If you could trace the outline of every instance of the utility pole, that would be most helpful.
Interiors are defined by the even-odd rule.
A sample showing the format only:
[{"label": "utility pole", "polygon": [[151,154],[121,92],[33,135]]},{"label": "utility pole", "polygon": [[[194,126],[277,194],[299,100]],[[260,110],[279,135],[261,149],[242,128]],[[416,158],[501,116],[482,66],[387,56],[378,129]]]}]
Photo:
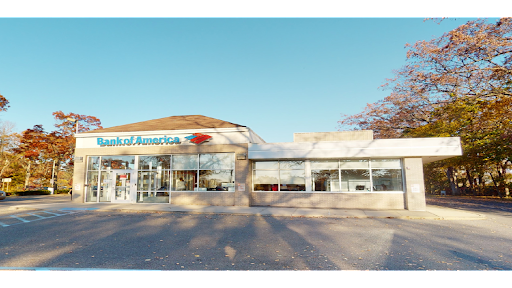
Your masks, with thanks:
[{"label": "utility pole", "polygon": [[75,136],[78,132],[78,120],[73,118],[67,118],[68,121],[75,122],[76,124],[76,131]]},{"label": "utility pole", "polygon": [[54,182],[55,162],[55,158],[53,161],[52,176],[51,182],[52,186],[52,190],[51,193],[53,196],[55,188]]}]

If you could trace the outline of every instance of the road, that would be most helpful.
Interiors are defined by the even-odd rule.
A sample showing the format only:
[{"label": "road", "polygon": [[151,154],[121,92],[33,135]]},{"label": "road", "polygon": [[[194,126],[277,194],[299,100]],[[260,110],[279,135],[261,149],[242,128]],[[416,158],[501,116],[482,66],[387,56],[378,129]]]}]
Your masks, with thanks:
[{"label": "road", "polygon": [[[132,213],[85,211],[50,211],[61,215],[54,217],[30,217],[29,211],[6,210],[7,206],[20,203],[12,201],[0,203],[0,220],[13,215],[28,221],[0,228],[0,267],[37,267],[176,270],[367,270],[512,270],[512,202],[505,203],[499,208],[486,202],[488,206],[466,203],[464,208],[486,214],[487,220],[427,220],[277,217],[173,213]],[[434,201],[436,205],[447,205],[448,198]],[[39,198],[25,201],[44,201]]]}]

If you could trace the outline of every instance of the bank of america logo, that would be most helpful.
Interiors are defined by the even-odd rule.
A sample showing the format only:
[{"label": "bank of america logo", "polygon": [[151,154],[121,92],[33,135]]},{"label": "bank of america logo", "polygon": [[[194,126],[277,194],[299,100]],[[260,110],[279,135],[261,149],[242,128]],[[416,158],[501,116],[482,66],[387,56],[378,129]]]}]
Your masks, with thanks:
[{"label": "bank of america logo", "polygon": [[196,144],[201,144],[201,143],[209,141],[212,137],[208,135],[199,133],[194,133],[193,135],[187,136],[185,138]]}]

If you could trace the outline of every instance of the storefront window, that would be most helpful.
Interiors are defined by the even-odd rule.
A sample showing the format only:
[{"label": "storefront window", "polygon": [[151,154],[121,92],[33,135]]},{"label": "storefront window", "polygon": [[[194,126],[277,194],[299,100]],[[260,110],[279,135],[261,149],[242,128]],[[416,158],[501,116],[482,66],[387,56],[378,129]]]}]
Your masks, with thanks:
[{"label": "storefront window", "polygon": [[253,162],[253,177],[254,191],[305,191],[305,180],[304,161],[259,161],[257,162]]},{"label": "storefront window", "polygon": [[88,168],[88,170],[99,170],[100,157],[89,157]]},{"label": "storefront window", "polygon": [[353,168],[362,169],[368,169],[369,167],[369,161],[365,159],[358,160],[354,160],[350,159],[352,160],[340,160],[340,168],[343,169],[355,169]]},{"label": "storefront window", "polygon": [[303,170],[304,168],[304,161],[279,161],[279,166],[280,170],[285,170],[298,169]]},{"label": "storefront window", "polygon": [[142,203],[168,203],[169,201],[170,180],[169,179],[169,170],[162,171],[161,169],[157,171],[138,171],[138,183],[137,202]]},{"label": "storefront window", "polygon": [[280,170],[280,191],[305,191],[305,180],[304,169],[300,170]]},{"label": "storefront window", "polygon": [[139,156],[139,165],[138,169],[141,170],[162,169],[170,169],[171,156],[169,155],[156,155],[154,156]]},{"label": "storefront window", "polygon": [[[304,165],[306,161],[257,161],[253,162],[253,191],[306,191],[305,178],[310,176],[310,191],[340,192],[362,192],[403,191],[403,184],[401,163],[400,159],[341,159],[337,160],[310,160],[308,166]],[[309,167],[311,171],[305,171],[305,167]]]},{"label": "storefront window", "polygon": [[334,170],[334,169],[327,170],[326,168],[322,170],[311,170],[312,187],[313,191],[340,191],[339,180],[339,169]]},{"label": "storefront window", "polygon": [[233,170],[199,170],[199,191],[234,191],[234,179]]},{"label": "storefront window", "polygon": [[137,176],[137,203],[169,203],[170,179],[170,175],[171,155],[152,155],[150,156],[139,156],[138,166],[139,170]]},{"label": "storefront window", "polygon": [[86,199],[90,202],[97,202],[98,188],[98,171],[89,171],[87,175],[87,183],[88,183]]},{"label": "storefront window", "polygon": [[121,156],[118,155],[114,156],[102,156],[101,161],[101,169],[103,170],[108,168],[113,169],[135,169],[135,156]]},{"label": "storefront window", "polygon": [[340,191],[339,180],[339,160],[327,160],[325,161],[311,161],[311,169],[312,191]]},{"label": "storefront window", "polygon": [[213,153],[211,154],[200,154],[199,157],[200,161],[200,165],[199,169],[206,170],[211,170],[230,169],[234,169],[234,153]]},{"label": "storefront window", "polygon": [[402,180],[402,171],[399,169],[372,169],[373,189],[375,191],[402,191],[403,187]]},{"label": "storefront window", "polygon": [[86,181],[85,192],[85,196],[86,202],[98,202],[98,193],[99,195],[100,201],[102,201],[104,193],[103,192],[103,178],[108,174],[104,171],[100,171],[100,163],[101,157],[97,156],[91,156],[93,157],[88,157]]},{"label": "storefront window", "polygon": [[278,191],[279,179],[279,171],[277,170],[274,171],[270,170],[255,170],[254,173],[253,184],[254,182],[254,191]]},{"label": "storefront window", "polygon": [[175,191],[197,191],[197,178],[198,170],[188,171],[187,170],[183,171],[177,170],[179,171],[174,171],[172,172],[173,184],[172,190]]},{"label": "storefront window", "polygon": [[368,169],[359,169],[357,170],[340,170],[341,186],[341,192],[367,192],[371,190],[370,174]]},{"label": "storefront window", "polygon": [[263,161],[259,162],[253,162],[253,169],[256,170],[261,170],[259,169],[268,170],[278,170],[278,162],[276,161]]},{"label": "storefront window", "polygon": [[99,190],[99,201],[102,202],[109,202],[111,201],[110,194],[110,189],[112,184],[111,182],[112,176],[112,172],[108,171],[100,171],[101,174],[100,178],[101,178]]},{"label": "storefront window", "polygon": [[373,191],[403,191],[403,186],[401,164],[400,159],[371,159],[372,174],[373,186]]},{"label": "storefront window", "polygon": [[198,168],[198,155],[173,155],[172,158],[172,169],[175,170],[197,170]]},{"label": "storefront window", "polygon": [[110,177],[118,170],[134,170],[136,179],[136,196],[132,199],[139,203],[169,203],[171,191],[220,191],[235,192],[235,166],[234,153],[210,153],[208,154],[124,156],[114,155],[102,156],[89,156],[87,166],[87,183],[86,202],[110,202],[114,183]]}]

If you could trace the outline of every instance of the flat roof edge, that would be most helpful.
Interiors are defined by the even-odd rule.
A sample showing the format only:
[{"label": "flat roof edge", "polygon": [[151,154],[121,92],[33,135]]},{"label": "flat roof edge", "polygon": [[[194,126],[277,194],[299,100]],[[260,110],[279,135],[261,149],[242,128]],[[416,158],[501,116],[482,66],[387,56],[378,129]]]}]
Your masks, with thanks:
[{"label": "flat roof edge", "polygon": [[347,158],[392,157],[396,158],[411,157],[442,157],[445,159],[462,155],[462,149],[459,137],[441,137],[439,138],[415,138],[383,139],[356,141],[307,142],[295,143],[276,143],[254,144],[249,144],[249,159],[310,159],[317,158],[321,159],[334,158]]}]

